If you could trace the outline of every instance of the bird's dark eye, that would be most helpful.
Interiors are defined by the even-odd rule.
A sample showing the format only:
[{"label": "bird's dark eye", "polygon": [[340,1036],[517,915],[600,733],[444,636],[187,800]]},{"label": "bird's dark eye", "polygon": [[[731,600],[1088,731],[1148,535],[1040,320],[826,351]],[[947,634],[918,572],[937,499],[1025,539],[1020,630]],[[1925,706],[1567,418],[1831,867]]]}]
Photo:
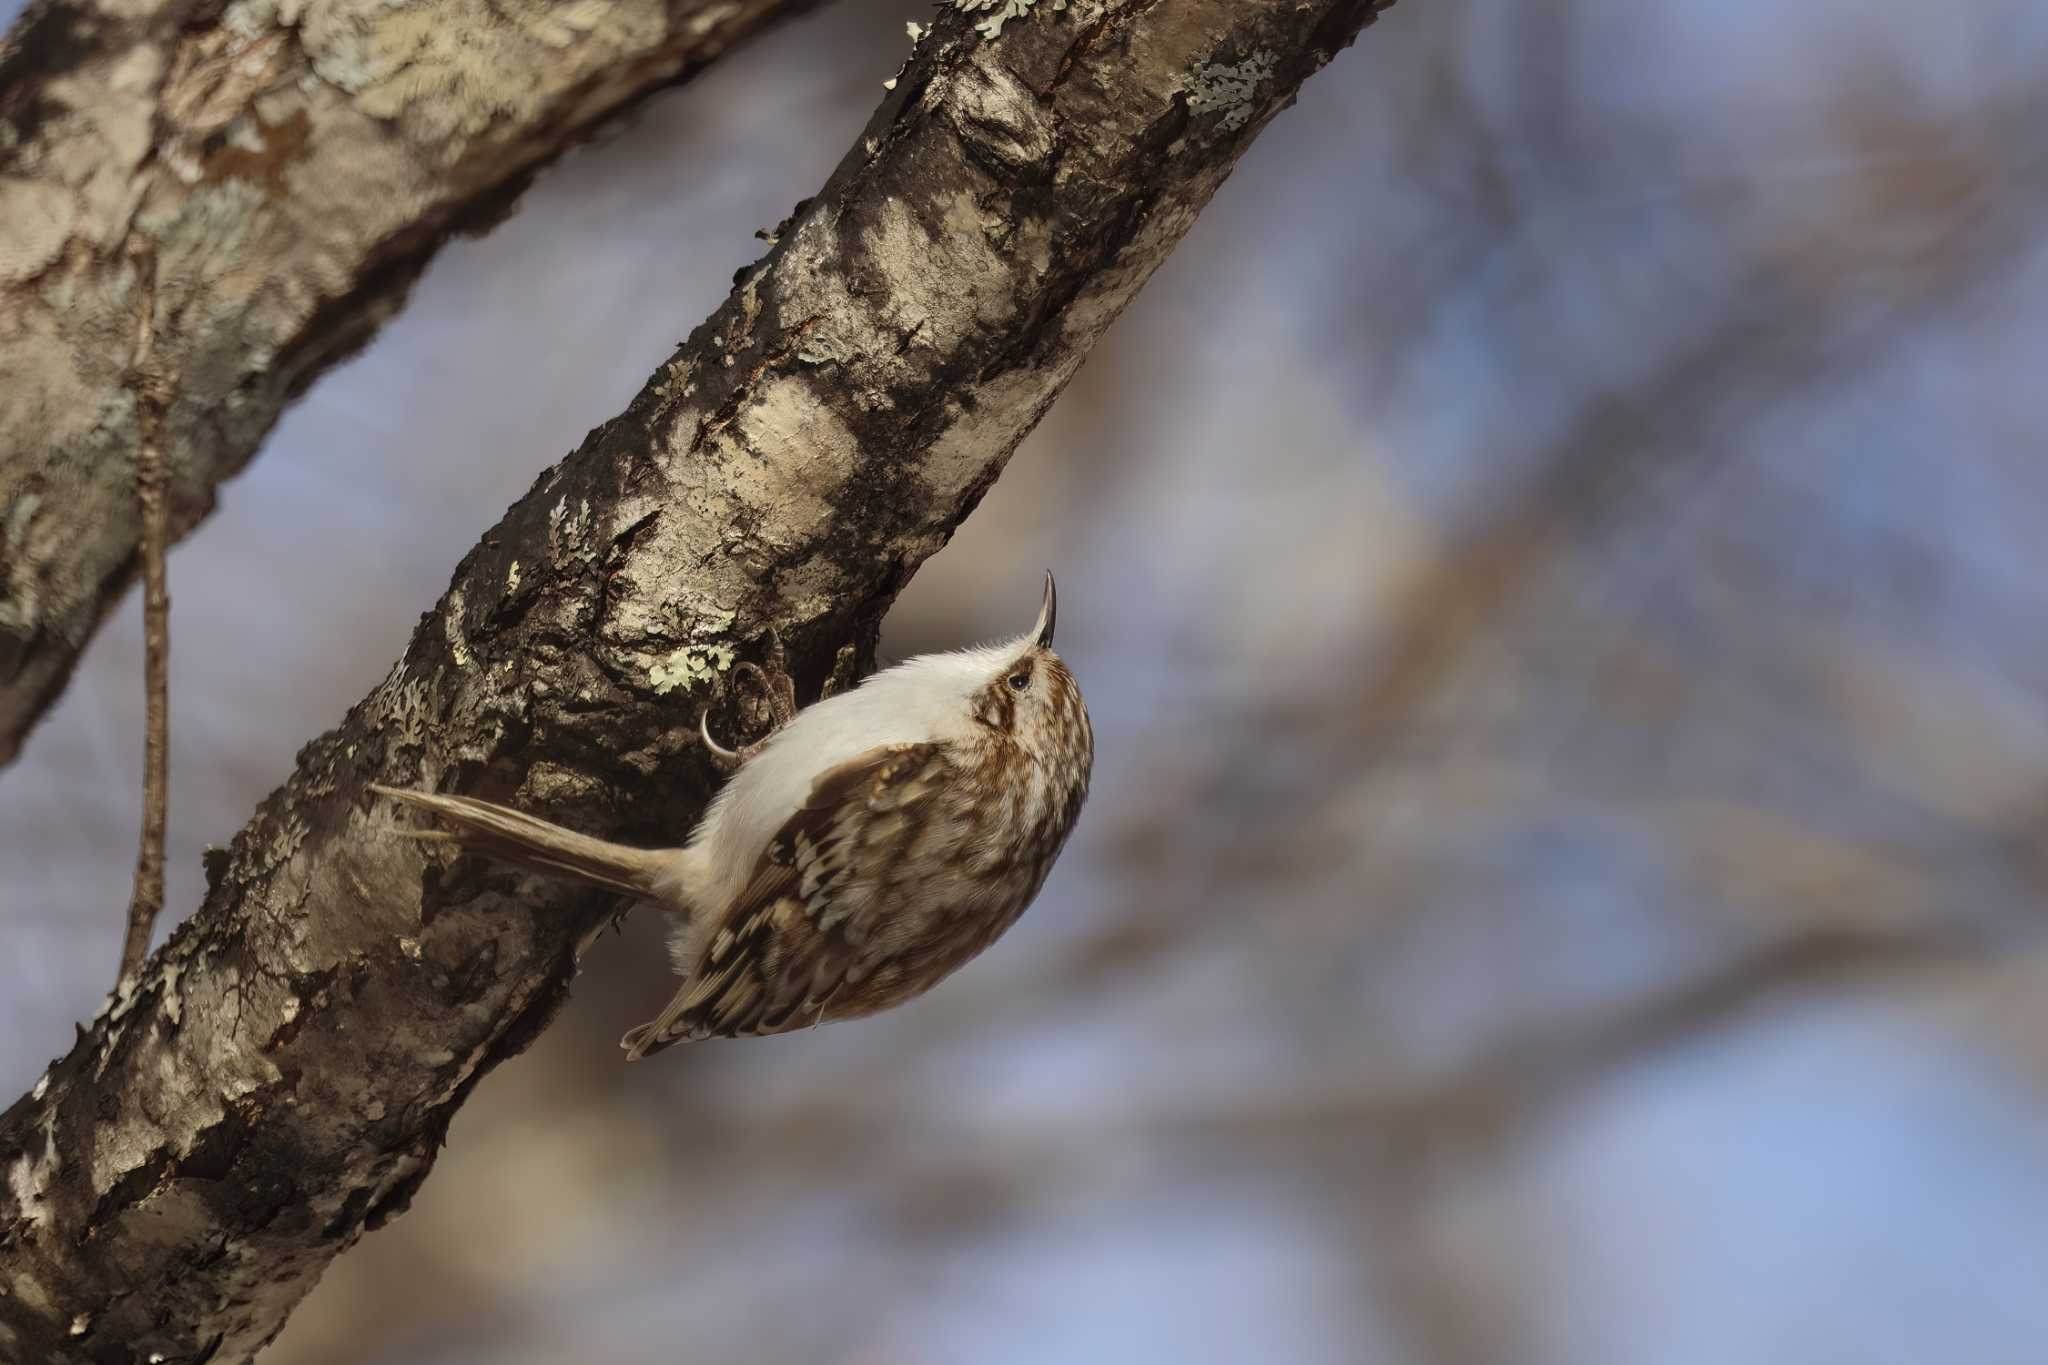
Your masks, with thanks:
[{"label": "bird's dark eye", "polygon": [[1007,680],[1010,687],[1020,692],[1027,689],[1031,680],[1030,672],[1017,672],[1009,676]]}]

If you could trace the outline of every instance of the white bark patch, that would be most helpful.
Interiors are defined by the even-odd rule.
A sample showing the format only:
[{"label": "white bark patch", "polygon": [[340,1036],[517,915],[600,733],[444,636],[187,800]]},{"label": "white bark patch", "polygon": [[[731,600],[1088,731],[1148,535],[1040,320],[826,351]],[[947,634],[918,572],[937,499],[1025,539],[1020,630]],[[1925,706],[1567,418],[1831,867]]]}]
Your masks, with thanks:
[{"label": "white bark patch", "polygon": [[0,285],[15,283],[38,275],[56,260],[77,219],[76,196],[64,187],[46,182],[0,177]]},{"label": "white bark patch", "polygon": [[44,1134],[45,1143],[43,1157],[33,1160],[25,1153],[10,1163],[7,1172],[7,1187],[21,1215],[34,1226],[47,1225],[52,1219],[43,1194],[60,1166],[57,1149],[50,1128],[46,1126]]},{"label": "white bark patch", "polygon": [[707,482],[737,509],[772,510],[771,521],[783,543],[808,537],[829,520],[833,510],[829,499],[859,456],[858,442],[842,416],[819,398],[812,385],[800,376],[780,375],[763,381],[737,419],[745,435],[744,448],[734,448],[721,439]]},{"label": "white bark patch", "polygon": [[[666,9],[656,0],[582,0],[564,5],[535,0],[479,0],[430,6],[391,5],[383,0],[333,0],[306,10],[298,32],[313,70],[325,82],[351,95],[364,114],[398,123],[409,141],[459,146],[504,122],[530,122],[579,75],[603,72],[626,54],[643,54],[669,37]],[[263,27],[266,16],[286,23],[286,7],[256,0],[240,7],[239,23]]]},{"label": "white bark patch", "polygon": [[443,614],[444,636],[456,665],[461,668],[468,668],[474,663],[466,644],[463,621],[465,598],[460,588],[450,590]]},{"label": "white bark patch", "polygon": [[115,245],[123,234],[143,189],[133,174],[148,151],[154,112],[154,90],[162,65],[161,55],[152,47],[140,43],[107,68],[87,67],[75,76],[52,81],[48,88],[52,101],[72,111],[74,118],[66,135],[47,144],[48,160],[37,169],[40,178],[74,187],[82,216],[77,229],[86,241],[102,249]]},{"label": "white bark patch", "polygon": [[1015,166],[1035,165],[1050,157],[1055,141],[1048,108],[1026,84],[1005,68],[994,63],[971,66],[960,73],[953,92],[969,127],[995,155]]},{"label": "white bark patch", "polygon": [[886,321],[901,335],[915,335],[920,344],[945,350],[976,330],[1000,331],[1014,319],[1015,308],[1001,254],[989,237],[1007,225],[986,218],[970,192],[957,191],[945,197],[941,224],[936,235],[921,224],[906,203],[894,199],[883,205],[872,228],[864,234],[863,243],[881,273],[896,284],[885,310]]},{"label": "white bark patch", "polygon": [[144,1164],[161,1141],[162,1134],[157,1125],[138,1116],[128,1115],[118,1120],[96,1124],[92,1133],[92,1148],[87,1167],[89,1183],[95,1198],[102,1196],[131,1171]]},{"label": "white bark patch", "polygon": [[184,964],[182,959],[168,953],[163,955],[163,965],[159,978],[160,1007],[167,1022],[175,1028],[181,1021],[183,1009],[183,998],[179,990],[179,981],[184,971]]}]

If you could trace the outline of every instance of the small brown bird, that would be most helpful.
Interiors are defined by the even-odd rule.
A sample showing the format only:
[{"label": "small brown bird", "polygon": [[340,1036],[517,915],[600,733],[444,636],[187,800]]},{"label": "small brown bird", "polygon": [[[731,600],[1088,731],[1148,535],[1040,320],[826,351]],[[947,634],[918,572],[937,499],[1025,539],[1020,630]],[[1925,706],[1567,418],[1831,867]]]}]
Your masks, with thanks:
[{"label": "small brown bird", "polygon": [[963,651],[915,657],[797,713],[781,678],[778,729],[739,755],[704,742],[738,768],[682,848],[643,850],[594,839],[490,802],[381,787],[374,790],[431,812],[453,827],[452,842],[527,867],[623,893],[685,918],[670,938],[672,958],[685,983],[657,1018],[628,1032],[621,1042],[631,1061],[683,1040],[774,1033],[878,1012],[919,995],[982,951],[1017,919],[1035,896],[1070,833],[1088,790],[1093,754],[1093,733],[1077,681],[1052,648],[1057,593],[1048,573],[1038,621],[1015,640]]}]

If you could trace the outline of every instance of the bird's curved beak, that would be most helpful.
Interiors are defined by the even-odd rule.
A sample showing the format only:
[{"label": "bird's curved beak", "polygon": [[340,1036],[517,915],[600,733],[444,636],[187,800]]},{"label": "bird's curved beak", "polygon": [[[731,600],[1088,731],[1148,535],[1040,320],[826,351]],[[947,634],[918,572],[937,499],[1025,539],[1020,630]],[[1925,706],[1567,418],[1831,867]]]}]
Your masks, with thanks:
[{"label": "bird's curved beak", "polygon": [[1049,569],[1046,575],[1041,608],[1031,633],[1038,647],[1049,649],[1053,642],[1057,608],[1057,595],[1053,575]]}]

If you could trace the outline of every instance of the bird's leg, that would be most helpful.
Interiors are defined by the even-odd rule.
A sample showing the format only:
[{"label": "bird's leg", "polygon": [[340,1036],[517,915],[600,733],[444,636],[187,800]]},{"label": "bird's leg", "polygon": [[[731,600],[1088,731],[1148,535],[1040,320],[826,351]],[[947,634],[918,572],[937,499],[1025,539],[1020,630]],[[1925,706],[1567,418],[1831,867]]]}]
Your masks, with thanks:
[{"label": "bird's leg", "polygon": [[[711,738],[708,728],[709,706],[700,716],[700,736],[715,765],[729,773],[736,770],[759,752],[773,734],[793,719],[797,711],[794,683],[786,668],[786,653],[778,634],[772,629],[768,632],[764,666],[747,661],[734,666],[732,673],[735,680],[744,675],[752,677],[761,694],[759,704],[766,712],[766,728],[757,739],[737,750],[727,749]],[[757,729],[760,723],[756,717],[749,716]]]},{"label": "bird's leg", "polygon": [[769,724],[762,741],[793,719],[797,711],[794,682],[787,670],[786,652],[777,632],[771,628],[766,635],[765,667],[748,661],[735,665],[735,677],[744,672],[752,675],[760,688],[769,714]]},{"label": "bird's leg", "polygon": [[851,689],[858,681],[858,649],[852,642],[840,647],[835,657],[832,669],[825,680],[820,695],[821,700]]}]

